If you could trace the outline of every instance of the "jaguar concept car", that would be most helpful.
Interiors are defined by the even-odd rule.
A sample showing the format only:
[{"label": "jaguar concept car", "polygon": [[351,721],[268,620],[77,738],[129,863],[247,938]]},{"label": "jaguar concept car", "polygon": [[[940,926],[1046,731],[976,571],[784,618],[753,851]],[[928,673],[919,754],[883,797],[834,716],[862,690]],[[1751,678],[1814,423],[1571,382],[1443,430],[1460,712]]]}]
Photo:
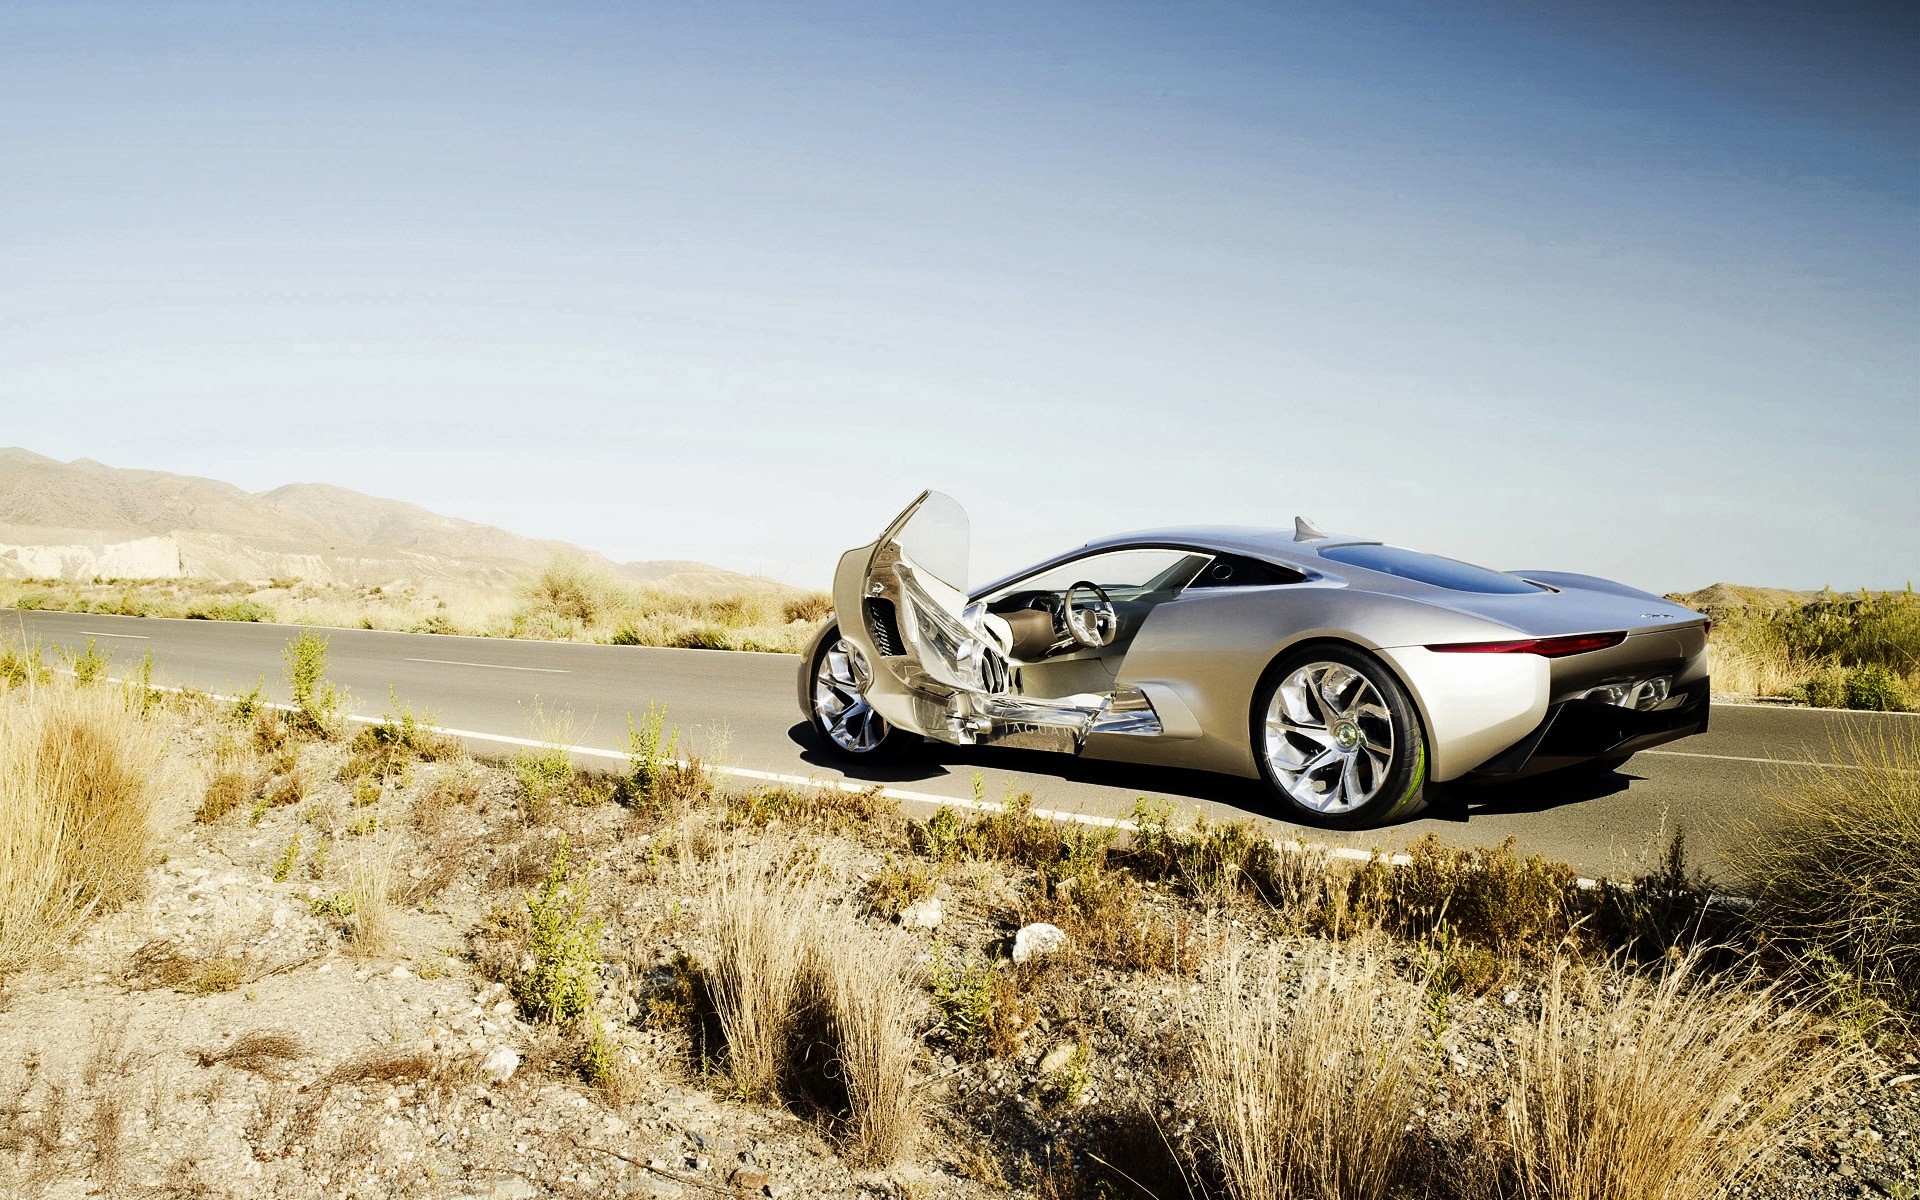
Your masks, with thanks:
[{"label": "jaguar concept car", "polygon": [[1266,781],[1285,818],[1332,828],[1360,828],[1413,815],[1436,784],[1586,766],[1614,768],[1636,751],[1705,730],[1709,717],[1708,618],[1651,594],[1590,576],[1544,571],[1501,572],[1357,537],[1328,534],[1302,518],[1290,529],[1204,527],[1163,529],[1099,539],[979,588],[968,588],[968,518],[949,496],[924,492],[873,541],[842,556],[833,582],[834,615],[802,657],[799,704],[826,745],[848,759],[875,761],[932,741],[1037,748],[1103,759],[1199,769]]}]

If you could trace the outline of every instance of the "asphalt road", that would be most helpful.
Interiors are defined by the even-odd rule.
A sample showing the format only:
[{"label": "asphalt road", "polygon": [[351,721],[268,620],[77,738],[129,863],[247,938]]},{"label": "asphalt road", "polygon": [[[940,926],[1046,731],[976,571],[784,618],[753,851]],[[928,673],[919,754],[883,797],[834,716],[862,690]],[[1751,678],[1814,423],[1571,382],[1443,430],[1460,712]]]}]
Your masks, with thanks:
[{"label": "asphalt road", "polygon": [[[910,810],[930,802],[919,797],[969,798],[977,772],[990,800],[1029,790],[1040,807],[1107,817],[1125,816],[1140,796],[1168,799],[1215,819],[1258,818],[1277,833],[1327,844],[1397,849],[1429,831],[1454,844],[1491,844],[1513,835],[1522,848],[1572,863],[1585,874],[1621,876],[1653,861],[1671,830],[1684,829],[1693,858],[1714,873],[1732,869],[1740,823],[1800,763],[1848,763],[1848,729],[1920,717],[1715,704],[1710,732],[1636,756],[1618,773],[1581,781],[1546,777],[1504,785],[1450,789],[1438,811],[1400,826],[1345,836],[1276,821],[1259,783],[1199,773],[1085,761],[1033,752],[931,746],[924,758],[857,776],[901,791]],[[793,656],[504,640],[323,629],[330,642],[327,675],[346,688],[352,710],[374,716],[388,709],[391,694],[440,725],[482,736],[467,739],[478,750],[511,748],[495,739],[534,738],[605,750],[604,765],[625,746],[626,715],[662,703],[688,746],[727,768],[821,779],[847,774],[820,750],[796,709]],[[282,650],[298,631],[287,626],[0,610],[0,635],[44,642],[49,662],[58,662],[57,647],[82,648],[90,638],[112,655],[111,674],[124,674],[152,651],[155,682],[237,695],[264,677],[269,698],[286,700]]]}]

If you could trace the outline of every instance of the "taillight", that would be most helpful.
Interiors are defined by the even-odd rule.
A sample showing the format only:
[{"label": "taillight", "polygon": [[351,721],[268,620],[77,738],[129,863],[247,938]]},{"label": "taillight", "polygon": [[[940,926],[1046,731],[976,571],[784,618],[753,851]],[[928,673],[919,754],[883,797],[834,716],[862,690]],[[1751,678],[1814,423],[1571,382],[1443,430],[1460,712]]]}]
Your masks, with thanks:
[{"label": "taillight", "polygon": [[1606,633],[1575,635],[1538,639],[1523,639],[1507,641],[1438,644],[1426,646],[1429,651],[1457,653],[1529,653],[1551,658],[1566,656],[1604,649],[1621,644],[1626,636],[1625,631]]}]

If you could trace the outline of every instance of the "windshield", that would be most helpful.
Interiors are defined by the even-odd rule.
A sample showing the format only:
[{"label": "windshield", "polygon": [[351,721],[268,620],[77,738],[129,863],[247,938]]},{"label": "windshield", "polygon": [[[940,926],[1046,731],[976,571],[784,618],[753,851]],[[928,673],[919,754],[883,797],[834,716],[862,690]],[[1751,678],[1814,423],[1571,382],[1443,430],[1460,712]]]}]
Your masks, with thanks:
[{"label": "windshield", "polygon": [[970,546],[969,520],[961,506],[948,495],[929,490],[900,517],[881,540],[882,544],[890,540],[898,542],[902,555],[917,569],[935,577],[954,590],[964,593],[969,570]]}]

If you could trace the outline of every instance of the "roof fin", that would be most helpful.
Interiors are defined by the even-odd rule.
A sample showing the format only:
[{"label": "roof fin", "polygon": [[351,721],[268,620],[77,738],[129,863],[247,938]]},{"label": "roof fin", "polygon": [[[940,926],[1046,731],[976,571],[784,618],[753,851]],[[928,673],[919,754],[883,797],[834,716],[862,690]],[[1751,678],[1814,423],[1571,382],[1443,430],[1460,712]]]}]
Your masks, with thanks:
[{"label": "roof fin", "polygon": [[1295,516],[1295,535],[1294,540],[1298,542],[1307,542],[1326,538],[1329,535],[1310,520],[1302,516]]}]

